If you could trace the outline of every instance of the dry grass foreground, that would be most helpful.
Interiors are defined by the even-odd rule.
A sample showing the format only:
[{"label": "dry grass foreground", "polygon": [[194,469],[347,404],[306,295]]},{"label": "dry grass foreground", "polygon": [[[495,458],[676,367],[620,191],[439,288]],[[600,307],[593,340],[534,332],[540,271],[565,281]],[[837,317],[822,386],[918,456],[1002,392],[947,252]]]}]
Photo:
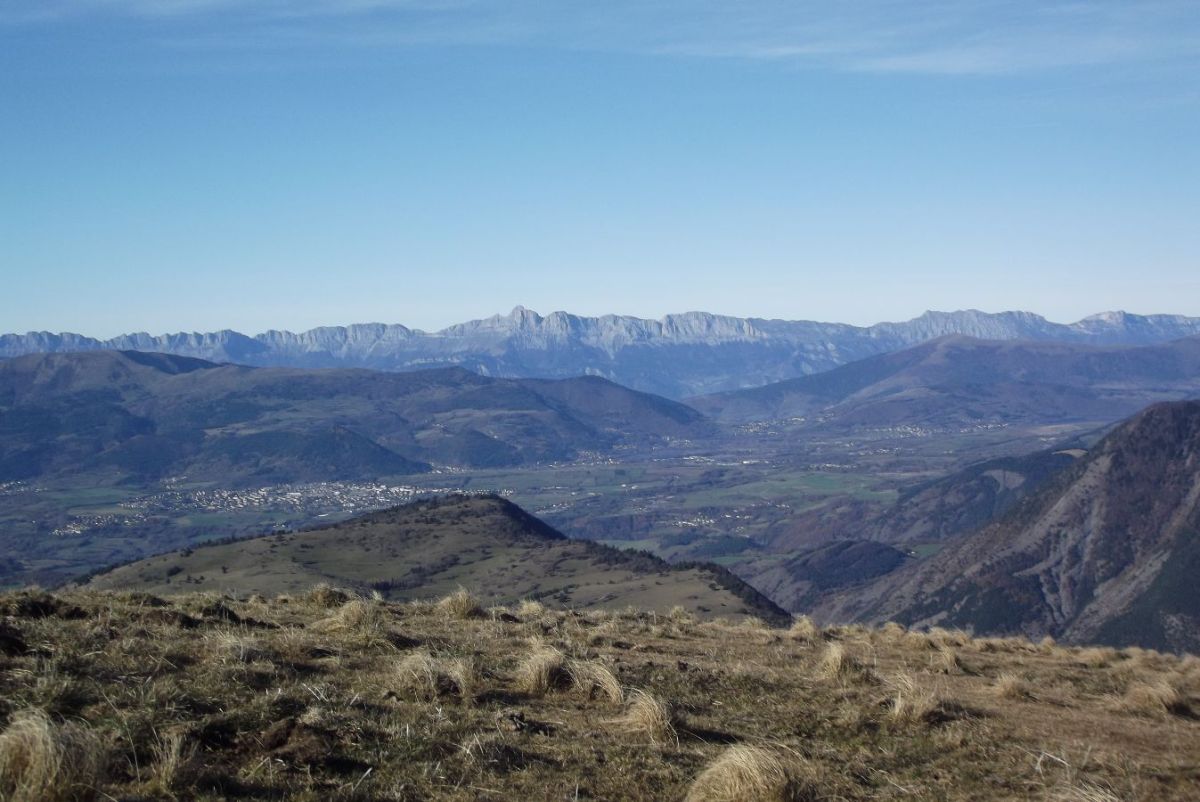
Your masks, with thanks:
[{"label": "dry grass foreground", "polygon": [[89,800],[684,800],[688,802],[834,800],[1196,800],[1200,793],[1200,661],[1140,650],[1074,649],[1013,639],[976,639],[951,631],[909,632],[900,627],[819,629],[804,619],[790,630],[695,620],[683,610],[671,614],[550,611],[535,603],[484,610],[465,593],[442,602],[387,604],[322,587],[312,593],[272,599],[194,595],[167,601],[141,593],[0,594],[0,798],[14,802]]}]

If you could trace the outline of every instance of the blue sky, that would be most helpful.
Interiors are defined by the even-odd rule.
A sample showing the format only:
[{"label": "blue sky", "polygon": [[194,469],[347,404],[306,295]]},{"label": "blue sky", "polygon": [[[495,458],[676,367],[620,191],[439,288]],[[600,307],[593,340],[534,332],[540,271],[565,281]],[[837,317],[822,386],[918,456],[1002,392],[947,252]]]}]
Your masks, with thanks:
[{"label": "blue sky", "polygon": [[1064,322],[1104,309],[1200,314],[1200,5],[1194,2],[755,2],[378,0],[4,0],[0,7],[0,331],[71,330],[103,337],[126,331],[291,328],[365,321],[399,322],[428,329],[525,305],[534,309],[650,316],[695,309],[741,315],[865,323],[911,317],[928,308],[1030,309]]}]

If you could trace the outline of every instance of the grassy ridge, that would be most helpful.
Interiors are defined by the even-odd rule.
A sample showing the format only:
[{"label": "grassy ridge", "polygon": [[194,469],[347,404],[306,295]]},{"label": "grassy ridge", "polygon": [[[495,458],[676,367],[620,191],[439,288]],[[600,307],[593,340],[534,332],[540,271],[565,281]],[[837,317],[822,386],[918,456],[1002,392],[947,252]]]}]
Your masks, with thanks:
[{"label": "grassy ridge", "polygon": [[618,608],[630,605],[664,612],[678,605],[701,617],[761,617],[778,623],[789,619],[785,612],[723,568],[699,563],[671,565],[647,553],[620,550],[587,541],[570,540],[547,524],[497,496],[445,496],[423,500],[318,529],[212,544],[151,557],[92,577],[89,586],[100,589],[139,590],[165,594],[204,590],[270,594],[301,592],[321,582],[355,588],[360,592],[376,591],[392,601],[452,592],[457,586],[478,587],[489,603],[509,603],[532,597],[556,607]]},{"label": "grassy ridge", "polygon": [[908,632],[899,627],[818,629],[804,618],[789,630],[697,620],[682,610],[663,616],[633,611],[552,611],[535,602],[488,610],[465,591],[436,602],[384,603],[323,587],[299,595],[237,599],[204,593],[167,600],[139,593],[8,594],[0,603],[0,796],[19,802],[34,799],[633,800],[823,800],[912,799],[1191,800],[1199,792],[1200,662],[1141,650],[1071,649],[1019,640],[976,640],[952,631]]}]

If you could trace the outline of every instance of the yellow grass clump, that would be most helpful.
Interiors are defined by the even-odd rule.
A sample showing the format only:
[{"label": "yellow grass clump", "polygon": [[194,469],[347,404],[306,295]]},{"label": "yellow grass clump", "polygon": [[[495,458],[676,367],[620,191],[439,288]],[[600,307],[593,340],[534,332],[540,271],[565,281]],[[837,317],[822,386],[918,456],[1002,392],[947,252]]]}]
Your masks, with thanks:
[{"label": "yellow grass clump", "polygon": [[688,624],[695,622],[695,616],[685,607],[681,605],[674,605],[668,613],[668,618],[675,623]]},{"label": "yellow grass clump", "polygon": [[519,691],[531,696],[539,697],[558,687],[562,687],[569,683],[570,679],[566,666],[568,661],[559,649],[543,645],[535,645],[518,666],[514,678],[514,684]]},{"label": "yellow grass clump", "polygon": [[1177,689],[1167,680],[1155,680],[1153,681],[1138,681],[1130,684],[1122,698],[1121,705],[1124,709],[1134,712],[1149,714],[1161,714],[1173,712],[1181,705],[1181,698]]},{"label": "yellow grass clump", "polygon": [[224,630],[206,635],[205,642],[213,658],[224,663],[241,663],[246,664],[261,661],[271,661],[275,656],[270,650],[264,647],[260,640],[253,635],[238,631],[230,631]]},{"label": "yellow grass clump", "polygon": [[624,691],[619,681],[610,669],[596,661],[569,660],[566,664],[566,671],[573,687],[593,698],[601,698],[615,704],[624,702]]},{"label": "yellow grass clump", "polygon": [[477,599],[466,589],[462,587],[438,601],[436,606],[438,611],[446,617],[458,620],[464,620],[483,616],[483,610]]},{"label": "yellow grass clump", "polygon": [[194,783],[201,768],[196,744],[179,732],[174,732],[158,740],[153,750],[155,760],[153,768],[154,778],[161,790],[170,795],[186,792]]},{"label": "yellow grass clump", "polygon": [[525,599],[518,604],[515,610],[515,614],[523,621],[530,621],[539,619],[545,614],[546,610],[545,606],[541,603],[535,600]]},{"label": "yellow grass clump", "polygon": [[382,606],[363,599],[353,599],[343,604],[332,614],[313,623],[312,627],[319,631],[343,631],[373,629],[385,626],[389,619],[386,609]]},{"label": "yellow grass clump", "polygon": [[919,686],[911,675],[901,674],[894,679],[893,684],[895,691],[889,707],[888,714],[892,722],[899,724],[909,724],[927,722],[940,706],[940,699],[936,690]]},{"label": "yellow grass clump", "polygon": [[993,692],[998,698],[1014,700],[1031,698],[1031,691],[1029,685],[1024,678],[1017,674],[1010,672],[1005,672],[998,675],[992,687]]},{"label": "yellow grass clump", "polygon": [[966,673],[967,669],[965,665],[954,648],[949,646],[943,646],[938,648],[930,658],[930,670],[934,673],[950,675]]},{"label": "yellow grass clump", "polygon": [[639,689],[632,689],[629,694],[627,706],[624,715],[609,722],[612,727],[620,732],[646,736],[653,744],[664,744],[670,742],[678,742],[676,726],[676,714],[672,706],[661,701],[651,694]]},{"label": "yellow grass clump", "polygon": [[86,802],[97,797],[97,787],[104,779],[107,760],[106,749],[98,737],[90,730],[72,723],[55,724],[41,710],[30,709],[16,713],[0,736],[0,798],[10,802]]},{"label": "yellow grass clump", "polygon": [[786,750],[743,744],[738,744],[728,748],[697,777],[688,792],[684,802],[800,802],[819,799],[820,789],[816,771],[798,756]]},{"label": "yellow grass clump", "polygon": [[1111,664],[1117,657],[1117,652],[1113,649],[1101,647],[1090,647],[1077,650],[1073,656],[1076,662],[1090,668],[1104,668]]},{"label": "yellow grass clump", "polygon": [[391,618],[387,608],[383,605],[362,599],[353,599],[340,606],[330,615],[313,623],[310,627],[317,632],[340,633],[352,635],[360,639],[367,645],[376,645],[389,642],[389,627]]},{"label": "yellow grass clump", "polygon": [[465,702],[472,701],[479,682],[479,672],[475,660],[468,658],[447,659],[435,657],[427,651],[417,651],[406,656],[396,665],[396,678],[400,690],[409,696],[430,700],[446,696],[455,696]]},{"label": "yellow grass clump", "polygon": [[303,598],[308,602],[319,607],[333,609],[339,607],[355,597],[346,591],[333,587],[327,583],[319,583],[310,590]]},{"label": "yellow grass clump", "polygon": [[820,629],[810,617],[802,615],[796,618],[788,631],[788,635],[793,639],[808,642],[812,641],[818,638],[820,634]]},{"label": "yellow grass clump", "polygon": [[817,671],[818,676],[826,680],[844,682],[856,679],[867,679],[870,673],[862,663],[848,651],[844,644],[837,642],[831,642],[825,649],[818,664]]}]

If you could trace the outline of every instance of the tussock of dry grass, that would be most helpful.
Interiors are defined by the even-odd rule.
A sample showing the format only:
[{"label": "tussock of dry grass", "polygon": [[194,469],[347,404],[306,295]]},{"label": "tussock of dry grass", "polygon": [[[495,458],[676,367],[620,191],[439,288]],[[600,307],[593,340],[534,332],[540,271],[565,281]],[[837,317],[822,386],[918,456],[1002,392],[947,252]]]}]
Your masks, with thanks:
[{"label": "tussock of dry grass", "polygon": [[365,599],[352,599],[335,610],[333,614],[313,623],[312,628],[318,632],[345,633],[353,633],[365,635],[372,635],[386,632],[390,619],[384,606]]},{"label": "tussock of dry grass", "polygon": [[651,694],[639,689],[632,689],[629,694],[625,713],[620,717],[609,722],[610,726],[619,732],[646,736],[652,743],[663,744],[678,741],[676,725],[676,714],[672,706],[660,700]]},{"label": "tussock of dry grass", "polygon": [[471,702],[479,683],[479,671],[475,661],[469,658],[448,659],[435,657],[427,651],[422,650],[407,655],[396,665],[396,678],[399,689],[408,696],[426,700],[432,700],[447,696],[454,696],[465,702]]},{"label": "tussock of dry grass", "polygon": [[834,642],[828,645],[822,655],[818,669],[819,675],[826,679],[838,679],[849,673],[853,666],[853,659],[848,655],[844,644]]},{"label": "tussock of dry grass", "polygon": [[1073,655],[1074,660],[1081,665],[1091,668],[1104,668],[1112,664],[1117,658],[1117,650],[1101,647],[1089,647],[1076,650]]},{"label": "tussock of dry grass", "polygon": [[206,634],[205,640],[211,655],[219,662],[248,664],[260,661],[270,661],[276,656],[272,651],[264,647],[260,639],[245,632],[224,630]]},{"label": "tussock of dry grass", "polygon": [[1121,707],[1127,711],[1153,715],[1159,715],[1174,712],[1180,708],[1182,700],[1178,690],[1167,680],[1155,680],[1153,681],[1138,681],[1130,684],[1121,700]]},{"label": "tussock of dry grass", "polygon": [[624,692],[619,681],[610,669],[594,661],[568,659],[559,649],[536,643],[518,666],[513,678],[513,684],[516,690],[529,696],[540,697],[552,691],[573,688],[593,699],[601,699],[618,704],[624,700]]},{"label": "tussock of dry grass", "polygon": [[1025,679],[1016,673],[1006,672],[999,674],[992,686],[993,693],[997,698],[1012,700],[1029,699],[1032,695],[1030,685]]},{"label": "tussock of dry grass", "polygon": [[685,802],[801,802],[822,798],[821,789],[816,781],[816,772],[797,755],[787,750],[740,744],[729,747],[696,778],[688,792]]},{"label": "tussock of dry grass", "polygon": [[525,599],[518,604],[515,610],[515,614],[523,621],[531,621],[539,619],[545,614],[546,610],[545,606],[541,603],[535,600]]},{"label": "tussock of dry grass", "polygon": [[326,583],[320,583],[312,588],[308,593],[303,596],[304,600],[316,606],[329,609],[337,608],[354,598],[355,594],[333,587]]},{"label": "tussock of dry grass", "polygon": [[990,638],[981,638],[971,641],[977,651],[984,653],[992,653],[1009,654],[1022,652],[1031,653],[1038,651],[1038,647],[1032,643],[1023,639],[1014,637],[994,637]]},{"label": "tussock of dry grass", "polygon": [[844,683],[854,681],[860,681],[872,679],[870,670],[841,642],[831,642],[826,647],[817,666],[817,676],[824,680]]},{"label": "tussock of dry grass", "polygon": [[789,637],[799,641],[810,642],[816,640],[820,634],[820,629],[810,617],[806,616],[799,616],[794,621],[788,632]]},{"label": "tussock of dry grass", "polygon": [[482,617],[484,613],[483,608],[475,597],[464,588],[460,588],[438,601],[436,606],[439,612],[449,618],[460,620]]},{"label": "tussock of dry grass", "polygon": [[668,619],[677,624],[694,624],[696,620],[695,616],[686,608],[681,605],[676,605],[668,612]]},{"label": "tussock of dry grass", "polygon": [[941,701],[939,694],[935,689],[921,686],[911,675],[901,674],[893,679],[894,694],[888,710],[889,719],[895,724],[912,724],[926,722],[939,708]]},{"label": "tussock of dry grass", "polygon": [[106,750],[94,731],[71,723],[55,724],[40,710],[26,710],[15,714],[0,736],[0,797],[8,802],[82,802],[95,799],[99,784],[104,781],[106,765]]},{"label": "tussock of dry grass", "polygon": [[513,684],[518,691],[533,697],[540,697],[554,689],[566,686],[570,682],[566,657],[557,649],[540,644],[534,646],[520,663],[513,678]]},{"label": "tussock of dry grass", "polygon": [[594,661],[568,660],[565,667],[573,687],[584,693],[590,698],[599,698],[618,705],[624,701],[624,691],[619,681],[610,669],[603,665]]},{"label": "tussock of dry grass", "polygon": [[762,619],[755,617],[746,617],[738,625],[739,627],[757,632],[769,632],[771,629],[770,625]]},{"label": "tussock of dry grass", "polygon": [[949,675],[967,673],[967,668],[953,647],[944,646],[937,649],[930,658],[930,670],[934,673]]},{"label": "tussock of dry grass", "polygon": [[188,792],[194,784],[202,766],[198,759],[198,749],[196,743],[186,737],[183,733],[175,732],[164,737],[155,744],[153,752],[155,758],[153,768],[155,782],[161,791],[172,796]]}]

